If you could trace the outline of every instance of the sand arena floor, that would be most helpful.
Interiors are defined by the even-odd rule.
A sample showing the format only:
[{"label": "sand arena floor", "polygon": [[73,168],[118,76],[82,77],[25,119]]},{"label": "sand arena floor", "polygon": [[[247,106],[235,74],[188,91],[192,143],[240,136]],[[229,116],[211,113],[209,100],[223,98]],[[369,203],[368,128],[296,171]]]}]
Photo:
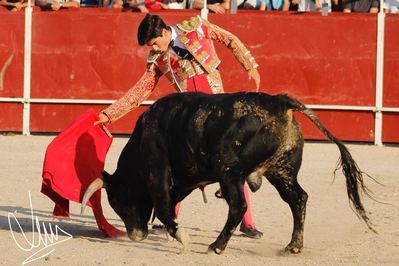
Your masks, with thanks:
[{"label": "sand arena floor", "polygon": [[[309,265],[367,264],[382,265],[399,265],[399,146],[347,145],[361,169],[371,175],[384,185],[378,185],[369,178],[365,178],[366,183],[373,192],[376,199],[388,204],[381,204],[363,196],[363,202],[371,220],[379,234],[371,233],[350,209],[343,176],[339,173],[334,180],[333,173],[339,155],[337,147],[333,144],[309,142],[305,144],[303,162],[299,177],[299,182],[309,195],[304,238],[304,248],[302,253],[297,255],[282,255],[280,251],[288,244],[292,231],[292,218],[288,205],[281,200],[276,190],[265,179],[260,190],[251,196],[254,218],[259,230],[263,231],[264,237],[258,240],[248,239],[236,231],[223,255],[206,254],[208,245],[215,240],[227,217],[227,205],[223,200],[217,199],[212,195],[219,186],[213,185],[206,187],[209,204],[204,204],[199,190],[195,191],[183,202],[179,222],[191,236],[191,245],[185,252],[181,252],[181,245],[176,241],[168,242],[165,236],[152,234],[141,243],[133,243],[125,236],[114,239],[104,238],[101,232],[97,229],[94,218],[89,208],[84,215],[80,215],[80,204],[71,203],[71,218],[66,220],[52,220],[53,203],[47,197],[40,193],[42,164],[46,147],[54,136],[15,136],[0,136],[0,195],[0,248],[1,252],[0,263],[6,265],[18,265],[42,247],[31,248],[23,238],[23,234],[13,225],[15,238],[22,247],[17,246],[10,231],[8,217],[11,213],[17,218],[28,240],[33,238],[29,197],[30,190],[34,214],[42,222],[56,224],[74,237],[37,253],[44,254],[49,251],[54,250],[50,255],[34,261],[30,265],[120,265],[124,264],[137,265]],[[113,173],[120,152],[128,138],[116,138],[107,157],[106,170]],[[124,229],[121,221],[109,206],[104,192],[103,205],[106,216],[112,224]],[[59,240],[67,238],[61,234]]]}]

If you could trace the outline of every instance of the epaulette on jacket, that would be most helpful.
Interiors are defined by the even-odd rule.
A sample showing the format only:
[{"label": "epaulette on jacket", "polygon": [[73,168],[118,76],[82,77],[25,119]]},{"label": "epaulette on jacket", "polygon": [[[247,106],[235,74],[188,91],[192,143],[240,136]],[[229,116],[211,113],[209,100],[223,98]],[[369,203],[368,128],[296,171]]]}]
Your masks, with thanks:
[{"label": "epaulette on jacket", "polygon": [[192,17],[188,19],[181,22],[181,23],[176,25],[178,29],[179,29],[186,32],[191,32],[195,30],[199,27],[201,26],[202,20],[199,16],[195,16],[197,17]]}]

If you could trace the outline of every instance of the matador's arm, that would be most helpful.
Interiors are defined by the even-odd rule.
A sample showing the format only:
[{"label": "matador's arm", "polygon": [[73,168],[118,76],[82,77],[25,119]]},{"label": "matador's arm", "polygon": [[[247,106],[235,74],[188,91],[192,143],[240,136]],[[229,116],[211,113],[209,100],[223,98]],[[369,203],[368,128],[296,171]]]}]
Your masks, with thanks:
[{"label": "matador's arm", "polygon": [[203,19],[202,22],[208,29],[208,34],[211,39],[222,43],[232,50],[233,53],[236,58],[247,71],[254,69],[258,67],[258,65],[255,61],[254,57],[250,53],[250,52],[244,45],[236,36],[229,32]]},{"label": "matador's arm", "polygon": [[110,122],[113,122],[120,118],[126,114],[133,109],[139,106],[152,92],[155,88],[157,84],[159,79],[163,75],[159,69],[155,64],[151,64],[147,69],[145,73],[135,85],[131,88],[119,99],[107,108],[102,111],[109,119]]}]

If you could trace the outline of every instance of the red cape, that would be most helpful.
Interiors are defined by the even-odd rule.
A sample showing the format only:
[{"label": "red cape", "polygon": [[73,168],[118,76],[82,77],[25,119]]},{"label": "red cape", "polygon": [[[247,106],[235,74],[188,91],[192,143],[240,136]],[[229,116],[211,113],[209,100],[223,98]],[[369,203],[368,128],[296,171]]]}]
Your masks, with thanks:
[{"label": "red cape", "polygon": [[[91,182],[98,177],[100,177],[104,167],[105,158],[112,141],[112,136],[108,136],[100,126],[93,126],[93,123],[98,120],[98,116],[94,110],[89,109],[75,120],[68,128],[63,131],[48,145],[45,156],[42,175],[43,179],[41,192],[53,200],[56,204],[53,212],[54,216],[69,217],[69,200],[81,203],[84,193]],[[116,237],[125,233],[108,223],[103,214],[101,203],[101,189],[93,194],[88,204],[93,210],[97,224],[100,230],[110,237]]]}]

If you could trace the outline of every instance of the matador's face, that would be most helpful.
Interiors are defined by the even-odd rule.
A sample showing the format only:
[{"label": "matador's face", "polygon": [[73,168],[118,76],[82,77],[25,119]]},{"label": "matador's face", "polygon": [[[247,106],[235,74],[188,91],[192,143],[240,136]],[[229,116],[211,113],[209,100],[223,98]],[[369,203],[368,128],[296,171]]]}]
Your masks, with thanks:
[{"label": "matador's face", "polygon": [[171,31],[167,29],[163,29],[162,31],[162,35],[159,37],[154,38],[149,40],[147,43],[148,46],[151,46],[154,51],[159,52],[165,52],[168,50],[169,44],[171,40]]}]

